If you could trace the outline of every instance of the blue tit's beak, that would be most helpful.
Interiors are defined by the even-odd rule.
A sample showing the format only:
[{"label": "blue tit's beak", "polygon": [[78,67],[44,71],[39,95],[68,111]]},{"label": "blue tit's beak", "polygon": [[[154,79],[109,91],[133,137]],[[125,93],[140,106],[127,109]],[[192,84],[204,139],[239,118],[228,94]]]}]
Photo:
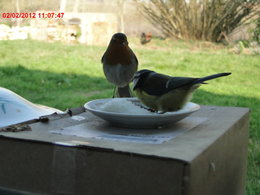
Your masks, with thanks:
[{"label": "blue tit's beak", "polygon": [[138,85],[138,84],[140,77],[134,77],[133,82],[133,90],[137,89]]}]

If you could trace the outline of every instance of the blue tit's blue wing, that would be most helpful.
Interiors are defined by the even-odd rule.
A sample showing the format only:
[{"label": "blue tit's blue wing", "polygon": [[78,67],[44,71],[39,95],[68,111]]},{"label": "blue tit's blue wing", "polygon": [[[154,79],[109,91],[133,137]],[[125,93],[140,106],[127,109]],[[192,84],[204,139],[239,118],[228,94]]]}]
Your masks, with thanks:
[{"label": "blue tit's blue wing", "polygon": [[186,87],[186,86],[188,87],[192,85],[195,80],[196,82],[197,78],[183,77],[172,77],[171,80],[170,78],[166,84],[166,88],[170,90],[175,89],[182,87]]},{"label": "blue tit's blue wing", "polygon": [[168,80],[172,78],[172,77],[166,75],[160,74],[153,72],[151,72],[148,77],[145,78],[142,82],[142,90],[146,92],[147,94],[157,96],[163,95],[163,94],[168,92],[168,89],[166,87],[166,82],[167,84]]}]

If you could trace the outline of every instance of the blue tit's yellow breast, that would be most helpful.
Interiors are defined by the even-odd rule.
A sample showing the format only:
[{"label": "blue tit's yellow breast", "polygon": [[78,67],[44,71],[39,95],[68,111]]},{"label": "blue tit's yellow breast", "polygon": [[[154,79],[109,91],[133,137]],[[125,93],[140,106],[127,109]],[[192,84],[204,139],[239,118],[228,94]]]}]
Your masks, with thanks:
[{"label": "blue tit's yellow breast", "polygon": [[157,96],[150,95],[143,91],[139,89],[136,89],[135,91],[136,95],[141,102],[146,106],[154,110],[158,110],[157,106],[158,98]]},{"label": "blue tit's yellow breast", "polygon": [[177,89],[172,90],[160,96],[154,96],[150,95],[143,91],[139,89],[137,89],[136,91],[135,89],[136,95],[141,102],[146,106],[154,110],[159,111],[167,112],[170,111],[175,111],[181,109],[185,104],[187,102],[191,99],[193,90]]}]

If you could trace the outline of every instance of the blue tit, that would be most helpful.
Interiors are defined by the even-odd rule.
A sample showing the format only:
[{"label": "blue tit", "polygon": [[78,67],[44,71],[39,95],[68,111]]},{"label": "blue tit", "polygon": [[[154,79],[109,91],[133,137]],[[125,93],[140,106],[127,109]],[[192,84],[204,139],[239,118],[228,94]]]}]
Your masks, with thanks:
[{"label": "blue tit", "polygon": [[191,100],[193,92],[202,84],[206,84],[205,81],[213,79],[224,76],[230,75],[232,73],[220,73],[200,78],[182,77],[172,77],[167,75],[161,74],[155,72],[150,70],[145,69],[139,71],[134,74],[133,85],[133,89],[138,99],[146,106],[152,111],[167,112],[176,111],[182,108],[187,102]]}]

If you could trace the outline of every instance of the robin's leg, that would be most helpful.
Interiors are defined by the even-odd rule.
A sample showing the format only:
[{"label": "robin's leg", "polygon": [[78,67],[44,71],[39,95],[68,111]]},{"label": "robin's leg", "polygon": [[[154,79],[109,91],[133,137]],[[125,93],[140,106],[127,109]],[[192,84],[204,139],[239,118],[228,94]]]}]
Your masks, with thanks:
[{"label": "robin's leg", "polygon": [[113,97],[111,98],[115,98],[116,96],[116,86],[114,86]]}]

